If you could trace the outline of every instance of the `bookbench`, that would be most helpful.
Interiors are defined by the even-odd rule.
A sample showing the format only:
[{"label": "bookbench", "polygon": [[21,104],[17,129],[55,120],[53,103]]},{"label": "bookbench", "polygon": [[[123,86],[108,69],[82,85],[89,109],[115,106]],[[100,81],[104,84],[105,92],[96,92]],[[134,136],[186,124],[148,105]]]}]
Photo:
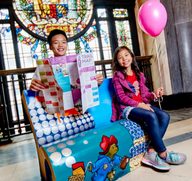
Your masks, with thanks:
[{"label": "bookbench", "polygon": [[64,181],[68,180],[72,181],[83,180],[87,181],[94,180],[116,180],[126,174],[138,167],[141,163],[141,160],[147,148],[147,137],[142,127],[131,120],[121,120],[112,123],[110,120],[112,113],[112,99],[114,92],[113,86],[111,82],[113,79],[105,79],[99,89],[99,93],[100,105],[90,108],[83,115],[81,106],[76,106],[76,109],[79,113],[79,115],[70,115],[63,118],[62,116],[59,117],[55,114],[47,114],[45,110],[45,104],[36,100],[36,93],[30,90],[23,91],[22,99],[30,122],[35,141],[38,157],[39,158],[40,172],[43,180],[52,181]]}]

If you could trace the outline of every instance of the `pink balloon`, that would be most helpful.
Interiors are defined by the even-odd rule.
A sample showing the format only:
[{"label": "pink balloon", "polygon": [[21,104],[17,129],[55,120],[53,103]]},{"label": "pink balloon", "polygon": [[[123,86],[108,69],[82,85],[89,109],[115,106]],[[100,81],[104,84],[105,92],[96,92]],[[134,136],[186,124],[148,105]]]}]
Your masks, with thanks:
[{"label": "pink balloon", "polygon": [[159,35],[161,33],[165,26],[167,21],[167,13],[165,8],[161,2],[154,0],[149,0],[142,5],[139,10],[138,17],[139,24],[141,28],[143,31],[151,36],[155,37]]}]

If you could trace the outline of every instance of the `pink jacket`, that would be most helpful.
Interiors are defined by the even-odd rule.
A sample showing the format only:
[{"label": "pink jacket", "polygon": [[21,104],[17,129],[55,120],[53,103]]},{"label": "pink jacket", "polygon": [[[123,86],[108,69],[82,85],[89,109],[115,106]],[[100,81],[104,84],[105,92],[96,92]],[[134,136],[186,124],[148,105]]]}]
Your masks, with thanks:
[{"label": "pink jacket", "polygon": [[[115,94],[113,98],[112,105],[112,114],[111,121],[116,121],[120,119],[123,112],[123,109],[127,107],[127,106],[136,107],[140,103],[132,99],[134,94],[134,93],[129,86],[127,81],[124,76],[120,71],[116,71],[114,74],[112,81],[115,90]],[[140,73],[140,83],[139,81],[140,91],[141,97],[144,103],[149,104],[149,100],[151,99],[152,101],[153,97],[153,93],[150,93],[148,88],[145,86],[145,82],[146,80],[143,74],[144,73]]]}]

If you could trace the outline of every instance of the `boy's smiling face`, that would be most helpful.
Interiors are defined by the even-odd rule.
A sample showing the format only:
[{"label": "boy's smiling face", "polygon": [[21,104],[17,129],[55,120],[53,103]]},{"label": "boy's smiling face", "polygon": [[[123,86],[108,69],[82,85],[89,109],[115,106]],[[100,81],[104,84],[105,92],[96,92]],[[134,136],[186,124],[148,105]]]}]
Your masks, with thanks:
[{"label": "boy's smiling face", "polygon": [[67,49],[67,40],[65,36],[61,34],[59,34],[54,36],[53,36],[51,40],[50,50],[52,50],[54,54],[54,57],[63,56],[65,56]]}]

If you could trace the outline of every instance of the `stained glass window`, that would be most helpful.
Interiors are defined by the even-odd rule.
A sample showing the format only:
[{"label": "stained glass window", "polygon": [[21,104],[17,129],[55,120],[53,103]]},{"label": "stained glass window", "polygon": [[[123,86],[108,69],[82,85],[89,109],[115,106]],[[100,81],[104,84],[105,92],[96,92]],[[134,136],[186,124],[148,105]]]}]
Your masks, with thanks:
[{"label": "stained glass window", "polygon": [[133,51],[132,43],[131,34],[129,22],[128,20],[124,21],[115,21],[116,29],[118,40],[118,46],[126,46],[128,47]]},{"label": "stained glass window", "polygon": [[116,20],[115,22],[116,30],[118,41],[118,46],[126,46],[128,47],[133,51],[132,41],[131,34],[130,26],[128,18],[128,13],[127,9],[113,9],[113,14],[114,18],[120,18],[125,20],[118,21]]},{"label": "stained glass window", "polygon": [[10,19],[9,18],[9,16],[8,9],[0,9],[0,20]]},{"label": "stained glass window", "polygon": [[[32,67],[36,66],[36,59],[48,58],[48,46],[47,42],[42,41],[38,39],[37,39],[30,35],[25,31],[16,23],[15,22],[15,26],[17,38],[19,51],[20,60],[21,64],[21,68],[25,68]],[[51,56],[53,55],[52,51],[50,51],[49,56]]]},{"label": "stained glass window", "polygon": [[2,42],[0,42],[2,46],[4,62],[5,66],[5,69],[16,69],[17,67],[16,68],[15,56],[13,44],[12,34],[11,31],[10,24],[0,24],[0,34],[1,38],[0,41]]},{"label": "stained glass window", "polygon": [[13,5],[16,14],[24,25],[33,32],[43,37],[47,37],[51,30],[56,29],[60,29],[65,31],[68,37],[72,37],[82,31],[87,25],[91,19],[93,10],[92,0],[13,0]]},{"label": "stained glass window", "polygon": [[[19,55],[21,67],[22,68],[36,67],[36,59],[40,59],[53,56],[53,53],[50,49],[49,51],[49,47],[48,43],[37,39],[30,35],[24,30],[16,23],[15,22],[15,26],[16,32],[18,45]],[[28,79],[32,78],[33,74],[34,73],[29,73],[27,74],[26,75],[26,79]],[[26,80],[26,85],[28,88],[31,82],[30,80]]]},{"label": "stained glass window", "polygon": [[[50,49],[49,51],[49,47],[48,43],[37,39],[30,35],[24,30],[16,23],[15,22],[15,27],[18,44],[21,67],[21,68],[25,68],[32,67],[36,66],[36,59],[40,59],[53,56],[53,53]],[[67,53],[68,55],[84,53],[89,52],[93,52],[95,61],[96,60],[101,60],[100,55],[98,41],[96,26],[95,20],[92,25],[85,34],[78,39],[72,42],[68,42],[68,49]],[[108,29],[108,25],[106,21],[101,21],[100,24],[100,30],[101,36],[104,55],[104,59],[110,59],[111,57],[111,50],[110,46]],[[5,27],[3,27],[1,32],[4,38],[5,37],[9,35],[6,33],[10,32],[10,25],[7,24]],[[12,69],[17,67],[16,66],[16,64],[14,64],[10,63],[11,66],[15,65],[13,68],[9,67],[8,65],[6,69]],[[4,51],[4,55],[8,56],[8,52]],[[6,45],[5,46],[3,42],[4,48],[11,46]],[[12,50],[12,55],[13,53],[13,48],[9,48],[9,50]],[[9,39],[12,40],[12,38]]]},{"label": "stained glass window", "polygon": [[78,54],[90,52],[93,52],[94,58],[94,60],[100,60],[100,56],[99,49],[97,33],[95,21],[94,21],[92,25],[84,35],[72,42],[69,42],[68,45],[68,49],[67,54]]},{"label": "stained glass window", "polygon": [[95,61],[100,60],[101,60],[99,47],[98,40],[96,25],[95,20],[94,22],[89,30],[85,35],[85,39],[89,44],[91,51],[92,53],[93,51],[93,56]]},{"label": "stained glass window", "polygon": [[[5,69],[9,70],[10,69],[17,69],[15,57],[15,55],[12,36],[11,31],[10,24],[0,24],[0,38],[2,47]],[[8,82],[8,88],[10,99],[11,110],[12,110],[13,121],[17,121],[18,120],[17,116],[17,112],[15,102],[16,101],[18,109],[18,111],[20,119],[23,118],[23,112],[22,108],[20,92],[19,83],[15,80],[18,80],[18,76],[14,75],[15,76],[7,76],[7,81],[16,81],[14,84],[12,82]],[[17,101],[16,99],[17,97]]]},{"label": "stained glass window", "polygon": [[121,17],[125,18],[123,17],[128,17],[128,14],[127,9],[113,9],[113,14],[115,18],[123,18]]},{"label": "stained glass window", "polygon": [[104,60],[110,59],[112,58],[111,45],[109,39],[110,39],[108,29],[108,22],[106,21],[99,21],[100,31],[102,44],[104,57]]},{"label": "stained glass window", "polygon": [[[16,69],[15,55],[13,47],[13,41],[11,31],[10,24],[0,24],[0,42],[2,46],[3,56],[5,67],[5,69]],[[8,89],[10,97],[10,100],[11,108],[13,116],[13,120],[16,120],[17,116],[16,112],[15,101],[14,91],[12,83],[8,83]],[[11,76],[7,76],[7,81],[11,81],[13,79],[11,78],[16,78],[16,76],[12,77]],[[17,90],[15,90],[15,91],[17,95]]]},{"label": "stained glass window", "polygon": [[107,9],[102,8],[104,9],[97,9],[97,13],[98,17],[102,18],[106,18],[107,17],[106,10]]}]

